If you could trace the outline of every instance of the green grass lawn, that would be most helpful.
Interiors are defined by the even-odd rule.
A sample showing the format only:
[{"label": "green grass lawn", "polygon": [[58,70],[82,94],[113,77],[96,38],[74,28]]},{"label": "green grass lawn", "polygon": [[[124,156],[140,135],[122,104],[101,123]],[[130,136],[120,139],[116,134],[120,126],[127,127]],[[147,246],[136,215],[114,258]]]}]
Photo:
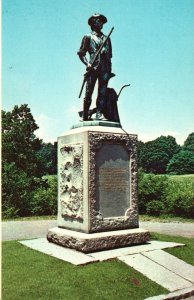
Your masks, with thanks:
[{"label": "green grass lawn", "polygon": [[173,242],[185,244],[185,246],[183,247],[177,247],[173,248],[165,249],[165,251],[179,258],[192,265],[194,265],[194,238],[187,238],[179,236],[170,236],[162,234],[156,233],[152,233],[151,236],[152,239],[157,240],[169,242]]},{"label": "green grass lawn", "polygon": [[148,222],[146,221],[155,222],[165,223],[174,222],[189,223],[193,223],[194,221],[194,219],[183,217],[178,217],[171,215],[163,215],[165,214],[158,216],[143,215],[139,215],[139,220],[141,221]]},{"label": "green grass lawn", "polygon": [[[109,261],[89,264],[84,266],[75,266],[26,247],[16,241],[2,242],[2,291],[4,300],[28,300],[32,299],[59,300],[65,299],[69,300],[102,299],[109,299],[113,300],[124,299],[144,299],[156,295],[167,293],[167,290],[156,284],[122,262],[115,259]],[[185,243],[186,247],[174,248],[167,251],[183,259],[189,263],[193,263],[194,243],[194,239],[167,236],[165,235],[153,234],[151,238],[155,239]]]},{"label": "green grass lawn", "polygon": [[194,183],[194,174],[188,174],[186,175],[169,175],[169,177],[170,179],[182,182],[183,181],[188,181]]}]

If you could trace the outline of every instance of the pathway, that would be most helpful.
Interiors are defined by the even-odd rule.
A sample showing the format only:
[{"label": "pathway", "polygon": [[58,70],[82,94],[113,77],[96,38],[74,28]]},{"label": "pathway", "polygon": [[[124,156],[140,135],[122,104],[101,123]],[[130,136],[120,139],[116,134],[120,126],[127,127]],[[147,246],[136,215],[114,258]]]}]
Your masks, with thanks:
[{"label": "pathway", "polygon": [[[57,226],[57,220],[37,220],[35,221],[12,221],[2,222],[2,241],[14,240],[18,240],[36,238],[45,237],[47,233],[48,229],[52,228]],[[148,230],[151,232],[156,232],[171,235],[187,237],[194,237],[194,223],[168,223],[146,222],[140,222],[140,227]]]}]

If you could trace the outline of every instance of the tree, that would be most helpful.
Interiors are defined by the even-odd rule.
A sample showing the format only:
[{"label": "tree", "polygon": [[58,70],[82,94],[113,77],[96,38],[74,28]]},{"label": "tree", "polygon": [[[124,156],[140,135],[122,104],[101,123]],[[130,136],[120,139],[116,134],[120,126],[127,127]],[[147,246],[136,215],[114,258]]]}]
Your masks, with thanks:
[{"label": "tree", "polygon": [[45,176],[44,178],[46,177],[48,181],[48,187],[47,189],[40,187],[42,188],[37,188],[34,194],[33,200],[32,211],[33,215],[56,215],[57,213],[57,183],[58,185],[57,179],[57,175],[48,175],[50,176]]},{"label": "tree", "polygon": [[144,144],[140,141],[138,148],[139,148],[138,153],[139,151],[139,167],[143,168],[145,172],[150,173],[163,174],[166,172],[166,168],[169,161],[173,156],[176,153],[180,150],[180,147],[176,142],[175,138],[171,136],[160,136],[160,137],[152,141],[147,142]]},{"label": "tree", "polygon": [[3,216],[9,217],[18,215],[23,216],[29,215],[31,210],[31,205],[34,191],[39,187],[46,184],[44,180],[41,179],[42,173],[41,167],[42,165],[40,160],[35,153],[40,149],[41,141],[35,136],[34,132],[38,127],[27,105],[25,104],[19,107],[15,106],[11,112],[2,111],[2,190],[2,198]]},{"label": "tree", "polygon": [[192,151],[194,154],[194,132],[190,134],[189,134],[187,138],[184,143],[183,147],[183,151],[184,150]]},{"label": "tree", "polygon": [[37,153],[37,157],[41,160],[42,164],[42,170],[45,176],[46,175],[53,175],[57,174],[57,142],[53,143],[55,144],[47,143],[42,143],[40,148],[38,152]]},{"label": "tree", "polygon": [[171,174],[175,174],[179,175],[186,174],[194,174],[194,152],[186,150],[181,150],[181,151],[174,155],[167,165],[167,172]]},{"label": "tree", "polygon": [[2,168],[2,213],[4,218],[8,218],[20,216],[31,216],[31,211],[33,207],[33,197],[36,190],[42,186],[47,186],[46,182],[38,178],[32,176],[28,176],[26,172],[16,167],[14,162],[10,163],[4,162]]},{"label": "tree", "polygon": [[16,167],[26,172],[30,176],[35,176],[39,177],[42,175],[40,167],[40,160],[37,158],[36,153],[41,147],[41,140],[37,138],[34,133],[38,128],[27,104],[19,106],[15,106],[11,112],[2,111],[2,157],[3,163],[5,162],[10,163],[14,162]]},{"label": "tree", "polygon": [[144,166],[144,160],[145,152],[144,154],[145,148],[145,143],[141,141],[138,141],[137,151],[138,163],[138,168],[140,168],[144,169],[143,164]]}]

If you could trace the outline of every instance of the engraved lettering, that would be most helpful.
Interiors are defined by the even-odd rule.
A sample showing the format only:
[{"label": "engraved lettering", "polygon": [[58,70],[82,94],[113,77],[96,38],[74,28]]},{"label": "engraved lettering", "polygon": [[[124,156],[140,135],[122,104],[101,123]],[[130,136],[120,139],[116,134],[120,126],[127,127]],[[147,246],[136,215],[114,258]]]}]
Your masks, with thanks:
[{"label": "engraved lettering", "polygon": [[118,145],[104,144],[99,151],[97,157],[98,177],[98,185],[97,194],[99,201],[99,209],[101,213],[103,218],[111,217],[124,216],[126,209],[128,209],[130,205],[130,173],[129,158],[128,154],[125,149],[122,145]]},{"label": "engraved lettering", "polygon": [[101,189],[105,191],[125,191],[129,184],[129,172],[127,169],[121,168],[100,168],[99,171],[99,179],[100,177],[99,184]]}]

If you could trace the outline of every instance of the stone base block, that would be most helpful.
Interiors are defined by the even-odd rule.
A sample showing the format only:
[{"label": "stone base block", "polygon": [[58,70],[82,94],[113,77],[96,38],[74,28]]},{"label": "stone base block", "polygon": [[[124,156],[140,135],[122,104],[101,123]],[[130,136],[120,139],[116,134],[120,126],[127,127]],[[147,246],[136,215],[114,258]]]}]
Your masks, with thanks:
[{"label": "stone base block", "polygon": [[89,234],[70,230],[57,227],[49,230],[47,236],[48,241],[55,243],[64,247],[75,249],[82,252],[86,253],[95,252],[101,250],[105,250],[119,248],[121,247],[144,243],[148,241],[150,236],[149,232],[146,230],[138,228],[134,229],[120,230],[108,232],[103,232],[93,233]]}]

